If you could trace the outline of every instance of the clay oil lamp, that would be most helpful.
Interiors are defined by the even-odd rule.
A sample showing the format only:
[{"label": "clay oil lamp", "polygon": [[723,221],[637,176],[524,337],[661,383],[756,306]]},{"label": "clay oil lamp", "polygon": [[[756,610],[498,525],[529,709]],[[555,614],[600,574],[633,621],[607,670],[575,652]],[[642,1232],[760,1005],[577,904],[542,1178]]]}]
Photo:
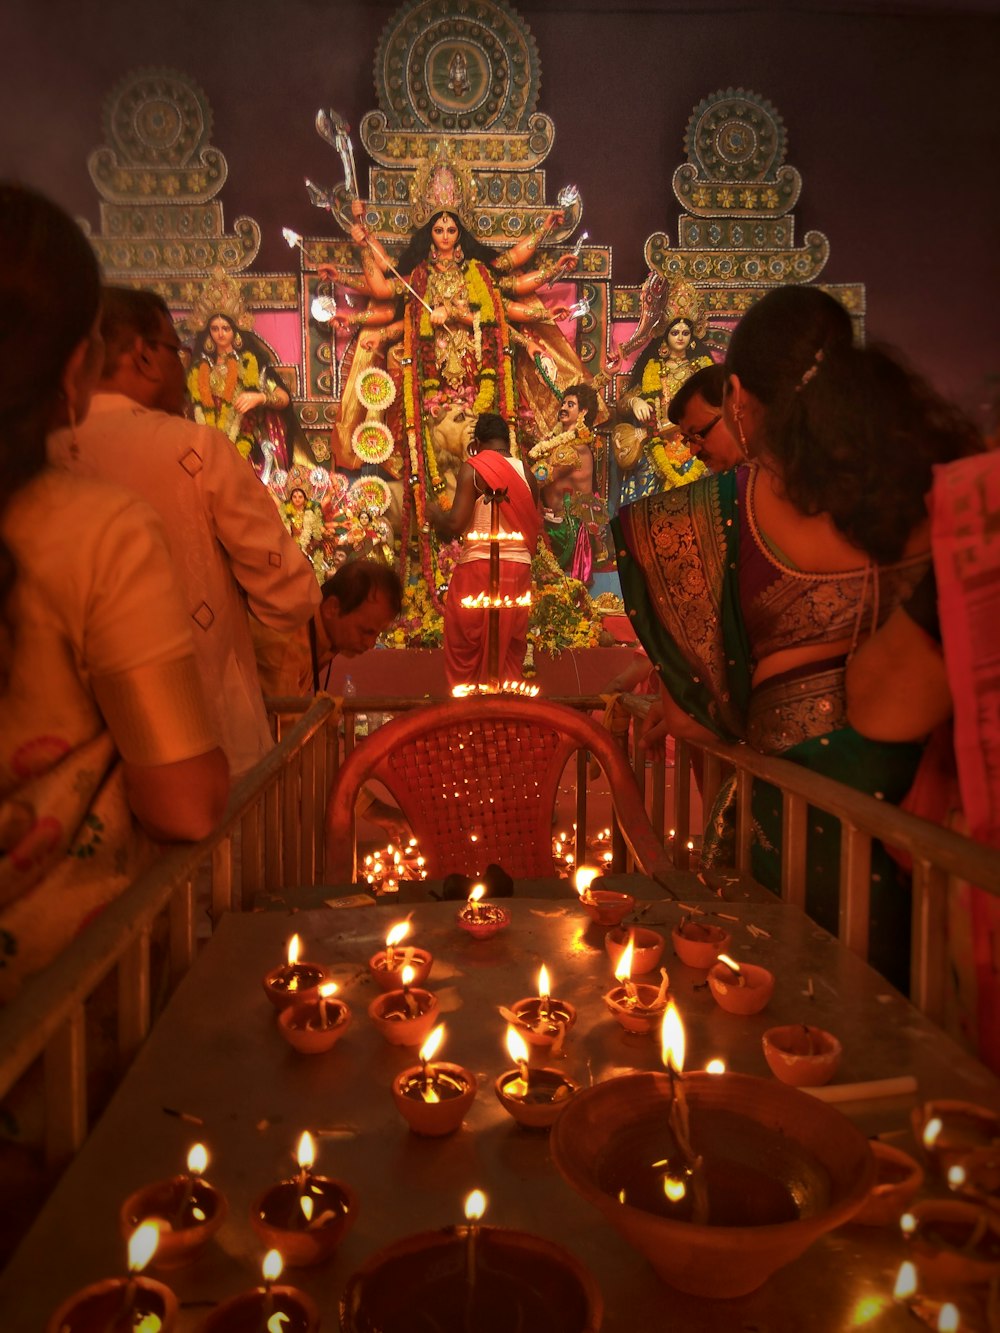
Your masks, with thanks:
[{"label": "clay oil lamp", "polygon": [[708,984],[714,998],[721,1008],[733,1014],[746,1015],[755,1014],[764,1008],[770,999],[774,988],[774,975],[765,968],[751,964],[739,964],[723,953],[708,972]]},{"label": "clay oil lamp", "polygon": [[606,889],[596,889],[592,888],[593,882],[601,877],[600,871],[592,867],[583,866],[577,869],[574,876],[574,883],[581,905],[590,917],[597,925],[607,927],[616,926],[635,908],[635,900],[632,895]]},{"label": "clay oil lamp", "polygon": [[631,938],[619,957],[615,971],[615,977],[619,984],[604,995],[604,1002],[622,1028],[628,1032],[644,1035],[650,1033],[660,1022],[666,1007],[669,979],[666,970],[661,969],[661,983],[659,987],[644,983],[632,983],[631,978],[633,946]]},{"label": "clay oil lamp", "polygon": [[430,1034],[419,1050],[420,1065],[403,1070],[393,1081],[392,1094],[398,1110],[414,1132],[424,1136],[441,1137],[457,1130],[476,1095],[477,1083],[474,1075],[460,1066],[448,1063],[431,1064],[444,1039],[445,1027],[441,1023]]},{"label": "clay oil lamp", "polygon": [[835,1036],[819,1028],[803,1024],[769,1028],[762,1036],[763,1053],[772,1073],[781,1081],[795,1087],[815,1087],[824,1085],[831,1079],[839,1066],[842,1052],[841,1044]]},{"label": "clay oil lamp", "polygon": [[858,1224],[872,1226],[895,1226],[924,1182],[924,1171],[916,1160],[898,1148],[876,1139],[870,1145],[876,1164],[876,1179],[865,1203],[853,1220]]},{"label": "clay oil lamp", "polygon": [[569,1103],[552,1130],[551,1158],[566,1181],[601,1212],[607,1222],[648,1260],[663,1280],[683,1292],[702,1297],[733,1298],[748,1295],[825,1233],[849,1220],[865,1201],[874,1178],[874,1164],[865,1135],[840,1112],[774,1080],[730,1073],[684,1072],[684,1031],[674,1004],[668,1003],[661,1030],[664,1073],[635,1073],[613,1078],[581,1091]]},{"label": "clay oil lamp", "polygon": [[506,1037],[507,1052],[517,1067],[501,1074],[495,1081],[495,1092],[500,1103],[517,1123],[530,1128],[548,1128],[556,1121],[567,1103],[578,1090],[576,1085],[559,1071],[551,1068],[529,1068],[529,1049],[518,1027],[508,1025]]},{"label": "clay oil lamp", "polygon": [[334,997],[338,988],[335,982],[325,982],[317,987],[314,998],[299,1001],[281,1010],[278,1017],[279,1030],[286,1041],[296,1050],[304,1054],[317,1054],[329,1050],[347,1030],[351,1021],[351,1012],[347,1005]]},{"label": "clay oil lamp", "polygon": [[619,961],[626,948],[631,945],[633,951],[631,963],[631,975],[642,975],[655,972],[660,963],[665,943],[663,937],[657,932],[651,929],[635,926],[619,926],[608,931],[605,937],[605,948],[611,962],[613,972],[616,976]]},{"label": "clay oil lamp", "polygon": [[297,1176],[269,1188],[259,1195],[250,1208],[251,1225],[264,1244],[279,1250],[288,1265],[294,1267],[312,1266],[328,1258],[353,1224],[357,1214],[358,1202],[354,1191],[344,1182],[313,1174],[311,1169],[315,1161],[315,1144],[310,1133],[302,1133],[297,1146],[296,1159],[299,1169]]},{"label": "clay oil lamp", "polygon": [[393,926],[386,935],[385,949],[374,954],[369,961],[369,969],[378,986],[385,992],[400,988],[402,967],[407,966],[414,968],[413,984],[420,986],[427,980],[433,961],[432,956],[428,951],[410,946],[401,949],[398,947],[410,932],[410,920],[406,919]]},{"label": "clay oil lamp", "polygon": [[316,1333],[320,1326],[320,1316],[317,1306],[306,1293],[292,1286],[276,1284],[283,1270],[282,1254],[273,1248],[265,1255],[262,1266],[263,1284],[233,1298],[216,1308],[200,1326],[198,1333],[303,1333]]},{"label": "clay oil lamp", "polygon": [[155,1221],[148,1221],[138,1227],[128,1241],[128,1277],[101,1280],[82,1289],[64,1301],[50,1318],[46,1326],[46,1333],[171,1333],[177,1323],[178,1303],[172,1291],[161,1283],[140,1275],[155,1253],[161,1232]]},{"label": "clay oil lamp", "polygon": [[940,1173],[945,1176],[953,1165],[962,1164],[974,1152],[1000,1144],[1000,1115],[990,1109],[962,1101],[950,1100],[938,1100],[928,1102],[912,1111],[913,1136],[921,1143],[928,1158]]},{"label": "clay oil lamp", "polygon": [[485,886],[481,883],[476,883],[470,890],[466,906],[459,911],[456,918],[458,925],[475,939],[488,939],[507,926],[510,920],[509,914],[505,909],[490,903],[485,904],[481,901],[486,891]]},{"label": "clay oil lamp", "polygon": [[938,1333],[959,1333],[961,1322],[959,1308],[951,1302],[939,1303],[918,1295],[918,1275],[916,1267],[909,1259],[901,1263],[896,1277],[893,1290],[893,1301],[906,1307],[915,1320],[927,1328],[933,1328]]},{"label": "clay oil lamp", "polygon": [[989,1204],[1000,1212],[1000,1141],[990,1147],[976,1150],[961,1162],[950,1167],[947,1174],[948,1185],[956,1194]]},{"label": "clay oil lamp", "polygon": [[471,1333],[504,1333],[515,1328],[536,1333],[598,1333],[604,1311],[600,1293],[589,1271],[559,1245],[524,1232],[480,1225],[488,1201],[482,1191],[474,1190],[465,1199],[465,1224],[399,1239],[372,1256],[349,1280],[340,1301],[340,1327],[343,1333],[413,1333],[415,1309],[420,1311],[420,1327]]},{"label": "clay oil lamp", "polygon": [[438,999],[432,992],[412,986],[413,969],[407,965],[401,972],[402,988],[378,996],[370,1003],[368,1012],[372,1022],[387,1042],[393,1045],[420,1046],[434,1027],[438,1010]]},{"label": "clay oil lamp", "polygon": [[301,940],[298,934],[294,934],[288,944],[286,964],[267,973],[263,979],[264,990],[273,1005],[279,1010],[306,998],[314,998],[313,993],[320,984],[329,978],[326,969],[316,963],[300,962]]},{"label": "clay oil lamp", "polygon": [[152,1184],[133,1193],[123,1204],[120,1211],[120,1225],[123,1236],[128,1238],[142,1223],[153,1222],[159,1229],[159,1242],[151,1261],[154,1268],[165,1269],[180,1266],[195,1258],[225,1220],[228,1210],[226,1198],[202,1177],[209,1159],[204,1145],[197,1143],[188,1152],[186,1174]]},{"label": "clay oil lamp", "polygon": [[900,1220],[900,1227],[919,1276],[921,1289],[932,1295],[945,1296],[959,1287],[986,1285],[1000,1278],[1000,1213],[974,1203],[948,1199],[925,1199],[915,1204]]},{"label": "clay oil lamp", "polygon": [[731,934],[719,926],[698,922],[689,915],[685,915],[673,929],[671,937],[674,950],[681,962],[692,968],[707,970],[715,964],[719,954],[725,952],[731,944]]},{"label": "clay oil lamp", "polygon": [[543,1059],[551,1054],[560,1055],[567,1032],[576,1022],[576,1008],[567,1001],[552,997],[548,968],[542,963],[538,976],[538,995],[518,1000],[510,1009],[500,1008],[501,1016],[516,1026],[531,1049],[532,1058]]}]

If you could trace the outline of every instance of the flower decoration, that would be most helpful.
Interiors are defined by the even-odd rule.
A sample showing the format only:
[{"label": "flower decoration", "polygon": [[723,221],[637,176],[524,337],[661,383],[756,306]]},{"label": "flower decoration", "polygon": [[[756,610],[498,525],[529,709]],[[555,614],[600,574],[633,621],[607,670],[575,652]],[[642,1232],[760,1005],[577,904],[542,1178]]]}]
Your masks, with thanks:
[{"label": "flower decoration", "polygon": [[357,426],[352,434],[351,441],[354,454],[366,464],[381,464],[393,453],[394,443],[392,433],[384,423],[376,420],[368,419]]},{"label": "flower decoration", "polygon": [[391,377],[384,369],[372,366],[366,369],[359,375],[357,385],[357,397],[368,412],[383,412],[391,406],[396,396],[396,388]]},{"label": "flower decoration", "polygon": [[347,494],[347,504],[356,513],[364,510],[378,518],[385,513],[391,501],[391,494],[387,485],[380,477],[363,477],[351,485]]}]

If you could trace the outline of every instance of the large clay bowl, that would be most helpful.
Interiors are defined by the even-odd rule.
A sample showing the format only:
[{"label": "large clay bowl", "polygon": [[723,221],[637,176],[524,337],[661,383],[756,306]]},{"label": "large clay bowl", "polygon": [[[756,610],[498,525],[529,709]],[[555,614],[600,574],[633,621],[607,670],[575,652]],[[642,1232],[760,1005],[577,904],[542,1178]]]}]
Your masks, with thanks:
[{"label": "large clay bowl", "polygon": [[[677,1154],[669,1123],[671,1084],[666,1074],[636,1073],[612,1079],[581,1092],[568,1103],[552,1130],[550,1153],[567,1182],[598,1209],[612,1226],[647,1259],[663,1280],[680,1290],[700,1297],[737,1298],[756,1290],[777,1270],[794,1260],[818,1237],[849,1220],[865,1202],[876,1174],[874,1161],[865,1135],[836,1109],[780,1083],[739,1074],[711,1075],[700,1071],[684,1076],[693,1150],[704,1157],[712,1225],[694,1224],[683,1217],[684,1204],[670,1205],[647,1165]],[[637,1201],[619,1203],[622,1188]]]},{"label": "large clay bowl", "polygon": [[492,1227],[480,1227],[476,1248],[476,1277],[473,1309],[467,1307],[465,1227],[408,1236],[376,1252],[349,1280],[340,1301],[340,1329],[347,1333],[412,1333],[414,1308],[422,1310],[428,1325],[445,1330],[475,1329],[475,1333],[509,1333],[515,1325],[529,1333],[598,1333],[603,1317],[603,1300],[593,1277],[568,1251],[548,1240],[525,1233]]},{"label": "large clay bowl", "polygon": [[[124,1294],[128,1283],[128,1278],[110,1278],[94,1283],[71,1296],[60,1305],[46,1324],[45,1333],[103,1333],[104,1329],[113,1328],[122,1311]],[[156,1315],[160,1320],[160,1333],[172,1333],[176,1325],[178,1310],[178,1302],[173,1292],[162,1284],[140,1274],[136,1279],[137,1294],[135,1307],[137,1311]]]},{"label": "large clay bowl", "polygon": [[795,1024],[768,1029],[762,1036],[763,1053],[772,1072],[780,1081],[796,1087],[816,1087],[828,1083],[838,1068],[842,1052],[841,1042],[832,1034],[819,1028],[801,1024]]},{"label": "large clay bowl", "polygon": [[[195,1258],[221,1226],[227,1215],[228,1207],[225,1197],[209,1183],[197,1177],[189,1187],[188,1177],[179,1176],[148,1185],[129,1196],[121,1206],[119,1220],[121,1235],[127,1239],[143,1222],[156,1221],[160,1226],[159,1240],[150,1265],[160,1270],[178,1267]],[[202,1220],[197,1220],[197,1213],[202,1214]]]},{"label": "large clay bowl", "polygon": [[901,1150],[874,1139],[870,1144],[876,1163],[876,1180],[865,1203],[853,1219],[855,1223],[872,1226],[891,1226],[896,1224],[924,1181],[924,1172],[916,1160]]},{"label": "large clay bowl", "polygon": [[663,952],[665,941],[659,933],[649,928],[634,926],[619,926],[608,932],[605,938],[605,947],[611,962],[612,974],[617,967],[621,956],[628,944],[631,935],[634,949],[631,971],[632,977],[652,972],[658,967]]}]

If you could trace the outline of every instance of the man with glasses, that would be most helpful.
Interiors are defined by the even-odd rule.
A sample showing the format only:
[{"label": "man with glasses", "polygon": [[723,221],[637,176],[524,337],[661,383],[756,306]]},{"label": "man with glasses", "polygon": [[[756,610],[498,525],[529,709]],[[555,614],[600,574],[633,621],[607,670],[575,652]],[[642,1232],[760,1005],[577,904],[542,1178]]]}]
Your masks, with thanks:
[{"label": "man with glasses", "polygon": [[181,594],[188,608],[200,672],[234,778],[250,769],[273,744],[264,709],[246,608],[271,629],[288,635],[309,621],[321,598],[311,567],[285,529],[270,495],[221,431],[182,418],[186,401],[185,354],[166,304],[149,291],[104,288],[101,327],[105,348],[104,370],[86,422],[50,438],[50,461],[71,470],[116,481],[144,499],[161,515]]},{"label": "man with glasses", "polygon": [[729,432],[722,415],[722,403],[725,379],[724,367],[720,365],[713,365],[699,370],[685,382],[675,395],[668,408],[668,419],[680,428],[685,443],[693,456],[698,457],[711,472],[718,473],[726,471],[746,461],[737,442]]}]

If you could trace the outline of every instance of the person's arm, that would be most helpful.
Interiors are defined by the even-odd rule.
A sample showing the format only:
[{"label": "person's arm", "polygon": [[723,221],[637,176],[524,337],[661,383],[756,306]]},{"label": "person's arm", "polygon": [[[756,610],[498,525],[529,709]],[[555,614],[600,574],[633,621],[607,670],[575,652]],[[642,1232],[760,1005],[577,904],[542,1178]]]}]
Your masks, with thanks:
[{"label": "person's arm", "polygon": [[669,735],[696,743],[717,742],[719,737],[687,714],[675,701],[661,680],[659,680],[660,700],[653,703],[648,711],[640,744],[642,748],[649,748]]},{"label": "person's arm", "polygon": [[848,721],[861,734],[878,741],[900,741],[921,739],[952,715],[952,700],[943,653],[939,645],[900,607],[892,613],[883,626],[856,651],[847,666],[846,677]]},{"label": "person's arm", "polygon": [[202,469],[198,477],[217,538],[227,554],[233,576],[247,596],[249,608],[262,623],[275,630],[292,630],[308,620],[321,599],[313,569],[285,528],[268,492],[221,432],[205,426],[199,434]]},{"label": "person's arm", "polygon": [[229,772],[227,760],[221,748],[217,747],[205,753],[185,760],[158,765],[124,764],[126,796],[131,809],[147,833],[158,841],[199,840],[212,833],[225,811],[229,787]]},{"label": "person's arm", "polygon": [[454,498],[450,510],[445,511],[438,504],[431,502],[426,507],[427,517],[441,536],[450,540],[461,536],[468,528],[472,520],[476,500],[475,481],[476,473],[467,462],[462,464],[459,470]]}]

